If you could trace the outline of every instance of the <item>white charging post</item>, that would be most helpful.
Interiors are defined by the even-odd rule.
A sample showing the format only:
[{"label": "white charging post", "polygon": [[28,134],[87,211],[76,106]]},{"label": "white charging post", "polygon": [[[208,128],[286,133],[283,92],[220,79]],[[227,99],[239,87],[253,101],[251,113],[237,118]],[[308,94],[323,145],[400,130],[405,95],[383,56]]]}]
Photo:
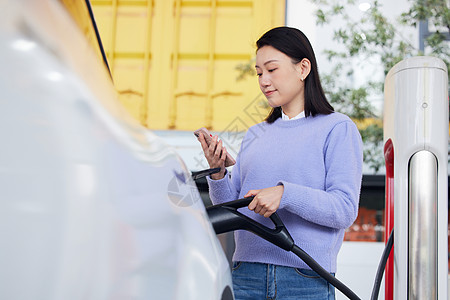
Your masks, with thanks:
[{"label": "white charging post", "polygon": [[385,85],[384,126],[384,142],[392,145],[393,150],[394,220],[394,262],[393,275],[386,274],[386,281],[393,279],[393,295],[386,295],[386,299],[447,299],[448,261],[447,230],[448,197],[447,193],[448,173],[448,148],[449,126],[448,79],[446,65],[439,59],[431,57],[414,57],[402,61],[395,65],[386,76]]}]

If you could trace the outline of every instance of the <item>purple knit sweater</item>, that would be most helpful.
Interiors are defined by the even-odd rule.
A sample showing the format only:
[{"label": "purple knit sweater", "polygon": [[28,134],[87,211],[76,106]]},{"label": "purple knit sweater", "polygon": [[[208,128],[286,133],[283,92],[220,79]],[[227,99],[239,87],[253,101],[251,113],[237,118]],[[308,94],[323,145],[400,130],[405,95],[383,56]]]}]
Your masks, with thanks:
[{"label": "purple knit sweater", "polygon": [[[337,255],[342,243],[345,229],[353,223],[357,216],[362,174],[362,143],[360,135],[354,123],[345,115],[336,112],[328,115],[320,115],[288,121],[284,121],[280,118],[270,125],[264,122],[251,127],[245,135],[230,178],[227,173],[221,181],[208,178],[211,201],[216,204],[242,198],[250,189],[260,189],[284,184],[284,192],[277,212],[296,243],[329,272],[336,272]],[[293,254],[275,246],[250,232],[239,230],[235,232],[236,249],[232,261],[260,262],[309,269],[307,265]],[[241,212],[263,224],[273,227],[270,220],[242,207]]]}]

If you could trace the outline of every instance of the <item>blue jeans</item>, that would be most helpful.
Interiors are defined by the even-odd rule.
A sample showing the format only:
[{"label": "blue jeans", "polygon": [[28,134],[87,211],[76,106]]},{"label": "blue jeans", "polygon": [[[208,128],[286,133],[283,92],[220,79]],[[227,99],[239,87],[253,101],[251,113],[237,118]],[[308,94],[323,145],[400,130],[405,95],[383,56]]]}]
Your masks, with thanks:
[{"label": "blue jeans", "polygon": [[233,282],[233,287],[236,300],[296,300],[300,299],[317,300],[326,300],[335,299],[335,292],[334,287],[312,270],[294,268],[269,264],[242,262],[233,262],[232,278]]}]

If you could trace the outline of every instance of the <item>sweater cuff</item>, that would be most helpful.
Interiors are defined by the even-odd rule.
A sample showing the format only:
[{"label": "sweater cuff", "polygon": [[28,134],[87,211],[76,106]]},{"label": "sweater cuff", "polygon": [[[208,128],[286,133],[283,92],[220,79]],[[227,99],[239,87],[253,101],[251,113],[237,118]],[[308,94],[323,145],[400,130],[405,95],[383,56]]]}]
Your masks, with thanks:
[{"label": "sweater cuff", "polygon": [[206,176],[206,178],[209,184],[210,183],[212,182],[215,183],[226,181],[227,177],[228,175],[229,177],[228,171],[229,170],[225,169],[224,177],[221,179],[216,180],[211,178],[211,175]]},{"label": "sweater cuff", "polygon": [[217,204],[223,201],[228,198],[230,191],[230,187],[228,170],[226,170],[223,178],[218,180],[213,180],[210,176],[206,176],[209,187],[209,193],[211,200],[214,204]]},{"label": "sweater cuff", "polygon": [[[284,188],[283,193],[283,194],[280,201],[279,209],[284,208],[291,206],[296,206],[294,207],[302,206],[302,202],[301,199],[298,199],[298,189],[299,187],[297,185],[284,181],[278,181],[277,186],[282,184]],[[296,201],[293,204],[292,201]]]},{"label": "sweater cuff", "polygon": [[277,183],[277,187],[278,186],[282,185],[283,187],[283,193],[281,198],[280,201],[279,209],[283,208],[287,205],[285,204],[286,200],[286,187],[285,183],[287,182],[283,181],[280,181]]}]

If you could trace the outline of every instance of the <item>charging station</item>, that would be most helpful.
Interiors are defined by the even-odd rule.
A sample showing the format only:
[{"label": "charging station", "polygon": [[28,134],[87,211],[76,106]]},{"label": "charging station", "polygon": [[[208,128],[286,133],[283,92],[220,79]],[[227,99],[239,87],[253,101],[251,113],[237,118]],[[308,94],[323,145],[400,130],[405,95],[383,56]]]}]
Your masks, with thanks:
[{"label": "charging station", "polygon": [[447,69],[443,61],[437,58],[424,56],[405,59],[394,66],[387,75],[385,81],[384,126],[384,135],[386,166],[386,231],[387,235],[394,227],[394,251],[389,260],[386,271],[385,286],[385,299],[432,299],[447,300],[448,266],[447,226],[448,222],[448,148],[449,126],[448,80]]}]

